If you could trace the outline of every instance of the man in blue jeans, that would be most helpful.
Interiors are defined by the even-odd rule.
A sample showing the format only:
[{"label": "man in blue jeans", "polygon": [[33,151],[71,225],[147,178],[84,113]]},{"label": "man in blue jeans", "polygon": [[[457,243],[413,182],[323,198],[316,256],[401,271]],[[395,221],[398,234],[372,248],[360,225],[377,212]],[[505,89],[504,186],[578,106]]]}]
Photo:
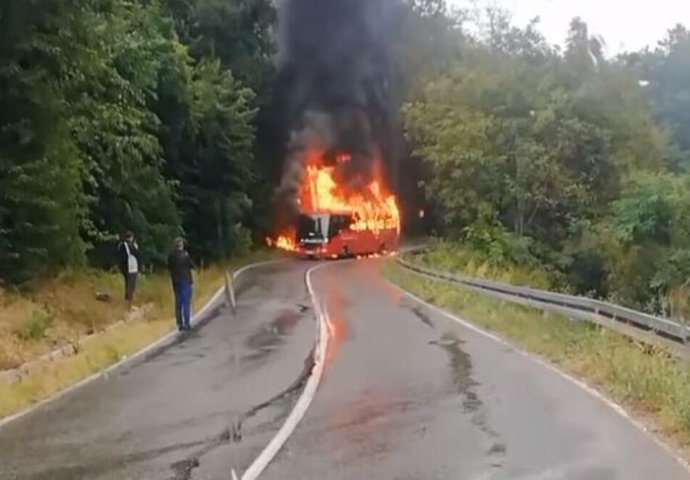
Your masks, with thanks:
[{"label": "man in blue jeans", "polygon": [[194,267],[193,263],[188,253],[185,248],[185,240],[182,238],[176,238],[173,244],[173,248],[168,258],[168,267],[172,282],[175,298],[175,311],[177,324],[179,331],[186,331],[191,330],[191,304],[193,293],[193,278],[192,271]]}]

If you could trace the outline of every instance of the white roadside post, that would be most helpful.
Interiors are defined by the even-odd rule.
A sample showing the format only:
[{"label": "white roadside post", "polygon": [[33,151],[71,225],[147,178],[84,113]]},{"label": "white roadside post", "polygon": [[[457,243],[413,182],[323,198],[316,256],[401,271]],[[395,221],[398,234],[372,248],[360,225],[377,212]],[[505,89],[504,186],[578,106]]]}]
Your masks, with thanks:
[{"label": "white roadside post", "polygon": [[228,305],[232,310],[234,316],[236,317],[237,313],[236,304],[236,300],[234,288],[234,284],[233,277],[226,271],[225,277],[226,289],[226,293]]}]

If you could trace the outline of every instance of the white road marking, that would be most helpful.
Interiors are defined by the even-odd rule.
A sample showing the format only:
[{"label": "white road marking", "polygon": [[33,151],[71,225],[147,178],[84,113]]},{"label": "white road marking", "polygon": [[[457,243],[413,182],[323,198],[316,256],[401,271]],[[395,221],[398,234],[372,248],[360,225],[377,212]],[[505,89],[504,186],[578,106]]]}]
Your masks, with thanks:
[{"label": "white road marking", "polygon": [[[73,385],[50,396],[25,409],[7,417],[0,419],[0,428],[1,428],[32,413],[37,410],[68,395],[98,379],[107,379],[109,375],[117,370],[133,363],[150,353],[173,342],[179,333],[175,330],[167,334],[163,337],[129,357],[125,357],[120,361],[101,371],[95,373]],[[210,300],[194,315],[191,323],[195,327],[199,322],[200,318],[217,303],[224,293],[226,285],[222,285],[216,292]],[[282,259],[279,260],[272,260],[254,263],[244,266],[233,274],[233,279],[237,279],[241,275],[251,269],[268,264],[286,261]]]},{"label": "white road marking", "polygon": [[623,407],[584,382],[560,370],[538,356],[522,349],[510,342],[477,326],[472,323],[422,299],[404,289],[393,282],[389,281],[391,285],[408,297],[468,329],[496,342],[501,345],[509,347],[519,354],[527,358],[580,388],[593,397],[605,404],[645,434],[657,445],[668,453],[690,473],[690,463],[679,455],[677,451],[657,437],[641,422],[632,417]]},{"label": "white road marking", "polygon": [[286,442],[304,416],[314,397],[322,376],[325,364],[326,352],[328,344],[330,320],[326,311],[317,298],[311,280],[311,274],[317,270],[337,264],[328,263],[310,268],[305,275],[305,280],[315,313],[317,322],[316,345],[314,355],[314,366],[311,374],[297,402],[280,429],[265,448],[242,475],[241,480],[256,480],[275,457]]}]

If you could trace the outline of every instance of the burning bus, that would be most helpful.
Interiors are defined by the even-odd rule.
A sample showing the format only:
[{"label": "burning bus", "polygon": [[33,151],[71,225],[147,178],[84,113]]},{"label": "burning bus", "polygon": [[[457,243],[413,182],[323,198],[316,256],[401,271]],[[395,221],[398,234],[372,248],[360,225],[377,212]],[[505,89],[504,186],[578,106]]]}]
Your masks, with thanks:
[{"label": "burning bus", "polygon": [[295,250],[302,256],[312,258],[343,258],[353,256],[367,255],[376,253],[381,254],[397,249],[399,236],[396,223],[391,220],[373,228],[368,228],[356,214],[351,212],[317,212],[300,214],[296,231]]},{"label": "burning bus", "polygon": [[339,154],[333,165],[324,164],[320,155],[313,155],[304,173],[299,190],[298,204],[300,209],[295,225],[286,230],[270,243],[281,249],[298,253],[300,256],[312,258],[339,258],[383,253],[397,250],[399,242],[400,228],[400,214],[395,196],[388,192],[382,178],[376,174],[368,182],[352,184],[337,181],[337,169],[350,161],[350,155]]},{"label": "burning bus", "polygon": [[280,248],[313,257],[364,255],[397,249],[400,232],[400,215],[393,189],[398,182],[398,160],[401,135],[394,92],[396,78],[390,28],[381,28],[391,23],[388,0],[286,0],[279,12],[282,29],[277,90],[276,119],[280,120],[280,138],[285,138],[284,150],[276,150],[275,164],[280,166],[280,176],[274,199],[274,237],[269,243]]}]

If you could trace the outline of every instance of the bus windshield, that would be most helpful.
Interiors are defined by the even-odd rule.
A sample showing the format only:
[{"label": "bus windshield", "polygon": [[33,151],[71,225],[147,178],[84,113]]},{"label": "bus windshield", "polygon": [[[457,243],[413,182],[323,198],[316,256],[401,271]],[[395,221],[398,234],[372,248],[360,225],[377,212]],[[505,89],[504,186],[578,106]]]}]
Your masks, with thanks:
[{"label": "bus windshield", "polygon": [[329,224],[329,215],[325,214],[319,214],[309,215],[303,214],[299,216],[297,228],[297,236],[299,241],[320,240],[325,240],[328,232]]}]

